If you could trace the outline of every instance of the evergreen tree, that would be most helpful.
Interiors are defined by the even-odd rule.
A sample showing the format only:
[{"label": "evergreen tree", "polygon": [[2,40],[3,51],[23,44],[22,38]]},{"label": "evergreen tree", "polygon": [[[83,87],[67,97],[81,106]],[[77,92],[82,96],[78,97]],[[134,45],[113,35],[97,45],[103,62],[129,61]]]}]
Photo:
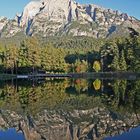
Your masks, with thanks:
[{"label": "evergreen tree", "polygon": [[23,41],[22,43],[21,41],[20,48],[18,54],[18,59],[19,67],[25,67],[29,66],[28,61],[27,53],[28,51],[25,41]]},{"label": "evergreen tree", "polygon": [[30,38],[26,40],[27,50],[27,57],[29,66],[32,67],[33,71],[33,74],[35,72],[35,68],[42,66],[41,65],[41,52],[39,43],[37,39],[35,38]]},{"label": "evergreen tree", "polygon": [[126,71],[127,70],[127,66],[124,54],[124,51],[122,49],[121,56],[119,63],[119,67],[121,71]]},{"label": "evergreen tree", "polygon": [[113,60],[111,64],[111,68],[115,71],[118,70],[116,71],[120,70],[119,61],[119,51],[117,47],[114,52],[114,56]]},{"label": "evergreen tree", "polygon": [[4,65],[6,69],[10,69],[12,74],[13,74],[15,66],[16,67],[17,67],[18,55],[18,50],[16,46],[14,45],[8,45],[10,46],[6,46],[5,49],[5,56],[3,57],[5,57],[4,61]]}]

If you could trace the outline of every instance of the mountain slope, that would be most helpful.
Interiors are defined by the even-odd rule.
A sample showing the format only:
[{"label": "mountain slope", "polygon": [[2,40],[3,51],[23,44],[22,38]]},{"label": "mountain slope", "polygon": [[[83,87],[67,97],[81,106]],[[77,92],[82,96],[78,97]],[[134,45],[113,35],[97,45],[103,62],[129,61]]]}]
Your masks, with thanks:
[{"label": "mountain slope", "polygon": [[81,36],[90,36],[96,38],[104,38],[108,37],[121,35],[124,36],[128,35],[129,33],[128,27],[133,29],[138,32],[140,32],[140,21],[133,17],[129,16],[125,13],[121,13],[118,11],[114,11],[110,9],[106,9],[102,7],[92,4],[85,5],[79,4],[72,0],[42,0],[38,1],[31,1],[24,9],[23,13],[21,14],[17,14],[14,20],[9,20],[5,18],[1,18],[0,21],[0,29],[1,37],[9,37],[14,35],[19,32],[24,31],[25,34],[30,36],[35,35],[40,35],[44,37],[48,36],[52,36],[56,35],[60,36],[64,35]]}]

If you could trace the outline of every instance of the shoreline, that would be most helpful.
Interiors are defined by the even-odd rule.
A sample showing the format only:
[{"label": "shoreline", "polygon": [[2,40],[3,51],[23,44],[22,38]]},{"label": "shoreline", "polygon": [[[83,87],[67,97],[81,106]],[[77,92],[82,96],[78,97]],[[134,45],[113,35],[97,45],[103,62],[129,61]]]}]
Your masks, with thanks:
[{"label": "shoreline", "polygon": [[44,74],[31,74],[33,75],[23,74],[16,75],[14,74],[0,74],[0,80],[4,80],[17,79],[37,79],[54,78],[77,78],[94,79],[118,79],[135,80],[140,79],[140,72],[97,72],[99,73],[95,72],[89,72],[85,73],[75,73],[59,74],[48,74],[50,73]]}]

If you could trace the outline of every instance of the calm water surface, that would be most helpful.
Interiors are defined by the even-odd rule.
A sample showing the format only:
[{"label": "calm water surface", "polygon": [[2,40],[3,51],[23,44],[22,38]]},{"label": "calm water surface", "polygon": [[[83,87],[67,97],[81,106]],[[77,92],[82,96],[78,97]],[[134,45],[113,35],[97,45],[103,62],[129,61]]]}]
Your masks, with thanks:
[{"label": "calm water surface", "polygon": [[[0,140],[33,140],[33,138],[36,140],[41,140],[46,139],[53,140],[67,140],[76,138],[86,140],[100,139],[111,140],[140,140],[140,128],[138,127],[140,122],[140,81],[117,80],[89,79],[47,79],[45,80],[20,80],[0,82],[0,105],[1,109],[0,114]],[[132,129],[130,132],[130,128]]]}]

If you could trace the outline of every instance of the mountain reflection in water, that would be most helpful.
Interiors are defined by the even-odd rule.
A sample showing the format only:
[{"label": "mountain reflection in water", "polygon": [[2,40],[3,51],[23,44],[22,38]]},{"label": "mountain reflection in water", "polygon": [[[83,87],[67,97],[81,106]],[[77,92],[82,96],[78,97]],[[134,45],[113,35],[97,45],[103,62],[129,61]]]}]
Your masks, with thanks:
[{"label": "mountain reflection in water", "polygon": [[[8,130],[6,135],[8,136],[9,128],[14,128],[18,132],[22,132],[26,140],[45,140],[43,139],[52,140],[87,140],[109,139],[110,136],[120,135],[124,132],[129,131],[129,129],[139,126],[140,111],[139,107],[140,97],[140,81],[115,80],[111,80],[95,79],[97,80],[89,79],[47,79],[44,81],[28,81],[20,80],[0,82],[0,105],[1,109],[0,114],[0,130]],[[0,140],[2,139],[3,132],[0,132]],[[16,140],[13,135],[11,135],[12,139]],[[133,139],[137,140],[134,135],[133,134]],[[127,138],[125,134],[123,139]],[[117,140],[115,136],[113,140]],[[13,129],[11,134],[14,134]]]}]

